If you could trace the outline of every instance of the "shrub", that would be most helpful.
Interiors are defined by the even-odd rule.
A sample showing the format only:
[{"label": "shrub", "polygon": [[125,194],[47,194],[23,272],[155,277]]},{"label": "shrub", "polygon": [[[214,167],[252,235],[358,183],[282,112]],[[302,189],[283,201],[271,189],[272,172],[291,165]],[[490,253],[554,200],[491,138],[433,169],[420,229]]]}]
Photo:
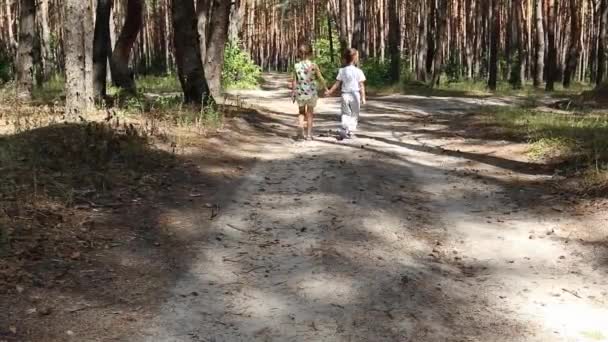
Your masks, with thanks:
[{"label": "shrub", "polygon": [[236,40],[228,42],[225,49],[224,66],[222,76],[222,83],[224,88],[240,88],[242,89],[253,88],[259,85],[261,76],[261,68],[255,64],[251,57],[241,46],[240,42]]}]

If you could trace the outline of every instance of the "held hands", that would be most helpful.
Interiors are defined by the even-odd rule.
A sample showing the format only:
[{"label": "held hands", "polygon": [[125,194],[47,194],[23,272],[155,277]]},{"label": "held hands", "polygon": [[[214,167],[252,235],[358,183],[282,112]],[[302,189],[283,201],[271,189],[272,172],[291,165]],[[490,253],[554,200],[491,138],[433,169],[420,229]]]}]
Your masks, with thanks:
[{"label": "held hands", "polygon": [[326,88],[325,91],[325,96],[328,97],[332,95],[332,91],[330,89]]}]

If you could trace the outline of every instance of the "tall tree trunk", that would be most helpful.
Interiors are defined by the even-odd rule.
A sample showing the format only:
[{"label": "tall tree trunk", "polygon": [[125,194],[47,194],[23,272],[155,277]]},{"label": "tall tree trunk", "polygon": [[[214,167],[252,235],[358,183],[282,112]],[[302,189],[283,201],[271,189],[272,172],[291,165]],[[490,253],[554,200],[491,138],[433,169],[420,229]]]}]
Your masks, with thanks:
[{"label": "tall tree trunk", "polygon": [[446,38],[446,31],[448,23],[447,0],[437,0],[436,19],[437,17],[437,29],[435,41],[435,48],[433,66],[433,75],[432,80],[430,85],[433,87],[439,84],[441,74],[443,67],[444,61],[443,50],[443,45]]},{"label": "tall tree trunk", "polygon": [[556,26],[556,7],[555,0],[548,0],[547,13],[547,30],[548,50],[547,63],[546,86],[546,91],[553,91],[556,78],[557,78],[557,51],[555,30]]},{"label": "tall tree trunk", "polygon": [[398,82],[400,80],[401,62],[401,53],[400,49],[401,33],[401,29],[399,21],[399,0],[388,0],[388,6],[387,8],[389,16],[389,35],[388,39],[390,59],[390,65],[389,80],[394,83]]},{"label": "tall tree trunk", "polygon": [[490,22],[491,26],[490,35],[490,52],[489,75],[488,86],[490,90],[495,91],[497,88],[498,66],[498,56],[500,33],[500,11],[499,0],[487,0],[492,2],[490,7],[491,13],[491,18]]},{"label": "tall tree trunk", "polygon": [[133,73],[129,67],[129,62],[132,49],[136,41],[138,35],[143,25],[143,0],[128,0],[126,18],[112,55],[111,60],[111,68],[113,84],[130,92],[135,92],[135,83]]},{"label": "tall tree trunk", "polygon": [[598,86],[606,81],[606,64],[607,58],[606,54],[608,51],[608,0],[601,0],[600,11],[600,32],[598,36],[597,71],[596,82]]},{"label": "tall tree trunk", "polygon": [[111,46],[110,23],[113,0],[97,0],[96,18],[94,35],[93,52],[93,86],[95,98],[100,99],[104,98],[106,95],[107,70],[108,60],[111,53]]},{"label": "tall tree trunk", "polygon": [[366,47],[365,30],[365,24],[366,20],[365,15],[365,4],[364,0],[354,0],[354,14],[353,41],[353,47],[359,50],[362,58],[365,58],[367,49]]},{"label": "tall tree trunk", "polygon": [[19,25],[20,23],[17,63],[17,79],[18,85],[17,89],[18,97],[25,100],[31,99],[34,85],[34,43],[36,31],[35,27],[36,7],[36,0],[22,0],[20,8],[20,16]]},{"label": "tall tree trunk", "polygon": [[49,0],[39,0],[40,24],[40,31],[42,59],[43,76],[43,80],[47,80],[49,79],[53,69],[53,61],[51,47],[51,36],[49,24]]},{"label": "tall tree trunk", "polygon": [[[203,55],[205,74],[211,94],[215,97],[220,96],[222,89],[222,73],[224,62],[224,57],[225,45],[227,41],[231,2],[222,0],[213,0],[212,16],[206,34],[206,53]],[[204,50],[201,45],[202,52]]]},{"label": "tall tree trunk", "polygon": [[420,0],[420,6],[419,17],[418,38],[416,70],[416,79],[421,82],[426,82],[427,76],[427,72],[426,63],[428,48],[428,39],[427,35],[428,31],[427,12],[428,1],[424,0]]},{"label": "tall tree trunk", "polygon": [[511,29],[510,33],[511,37],[511,51],[515,53],[511,58],[511,68],[509,81],[513,89],[521,89],[523,84],[522,73],[522,66],[524,61],[523,46],[523,14],[521,13],[522,5],[521,0],[512,0],[511,11]]},{"label": "tall tree trunk", "polygon": [[580,15],[580,5],[577,0],[570,0],[570,9],[571,19],[570,38],[570,45],[568,49],[568,53],[563,83],[564,88],[570,88],[571,80],[574,76],[579,62],[579,58],[581,50],[581,38]]},{"label": "tall tree trunk", "polygon": [[535,69],[534,76],[534,87],[540,87],[543,82],[544,78],[544,71],[545,49],[545,35],[543,13],[544,11],[543,0],[535,0],[535,15],[536,47]]},{"label": "tall tree trunk", "polygon": [[330,59],[331,63],[335,63],[335,51],[334,44],[333,31],[331,15],[329,14],[329,10],[330,8],[328,3],[328,10],[327,21],[328,33],[329,45]]},{"label": "tall tree trunk", "polygon": [[92,70],[92,63],[93,23],[90,6],[88,5],[88,1],[76,0],[65,0],[65,20],[64,33],[66,82],[65,84],[66,102],[66,115],[69,119],[74,120],[79,116],[84,115],[91,109],[93,103],[92,78],[90,74]]},{"label": "tall tree trunk", "polygon": [[228,38],[229,41],[236,41],[239,37],[239,32],[241,32],[243,24],[243,18],[245,11],[245,7],[247,0],[237,0],[232,8],[231,7],[230,20]]},{"label": "tall tree trunk", "polygon": [[9,42],[9,46],[11,47],[12,52],[14,52],[16,48],[17,50],[18,45],[17,38],[16,40],[14,31],[13,27],[15,22],[15,19],[12,12],[12,8],[13,0],[5,0],[5,4],[7,27],[7,33]]},{"label": "tall tree trunk", "polygon": [[193,1],[183,1],[173,0],[172,13],[174,32],[174,39],[175,55],[178,75],[184,94],[184,103],[198,106],[210,103],[212,98],[205,78],[200,51],[200,44],[197,33],[197,23],[195,10]]},{"label": "tall tree trunk", "polygon": [[473,80],[473,74],[474,50],[473,52],[474,45],[474,41],[476,36],[475,25],[475,14],[476,2],[473,0],[466,0],[466,5],[465,12],[468,13],[465,24],[466,26],[466,32],[467,36],[465,42],[465,50],[467,71],[466,80]]},{"label": "tall tree trunk", "polygon": [[347,14],[349,9],[348,4],[348,0],[339,0],[339,13],[337,17],[340,19],[340,23],[339,27],[340,31],[340,44],[341,52],[348,48],[352,47],[351,42],[349,38],[348,29],[349,23]]}]

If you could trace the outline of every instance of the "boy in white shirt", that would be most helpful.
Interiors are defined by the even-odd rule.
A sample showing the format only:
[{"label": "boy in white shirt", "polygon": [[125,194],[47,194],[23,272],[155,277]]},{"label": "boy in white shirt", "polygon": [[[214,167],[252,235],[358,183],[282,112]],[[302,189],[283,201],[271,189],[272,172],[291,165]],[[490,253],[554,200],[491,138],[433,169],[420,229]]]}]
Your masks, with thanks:
[{"label": "boy in white shirt", "polygon": [[326,96],[329,96],[336,91],[338,87],[341,87],[341,117],[342,129],[340,132],[340,138],[352,138],[357,128],[361,104],[366,104],[365,82],[366,78],[362,70],[357,67],[359,56],[357,49],[347,49],[344,54],[344,61],[345,67],[340,69],[337,78],[337,82],[333,85],[331,89],[326,92]]}]

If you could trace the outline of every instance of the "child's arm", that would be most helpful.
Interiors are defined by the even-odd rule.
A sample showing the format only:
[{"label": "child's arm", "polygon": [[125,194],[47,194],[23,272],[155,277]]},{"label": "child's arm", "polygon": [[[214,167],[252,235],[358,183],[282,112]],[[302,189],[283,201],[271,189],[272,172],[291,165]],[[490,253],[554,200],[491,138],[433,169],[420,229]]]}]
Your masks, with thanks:
[{"label": "child's arm", "polygon": [[297,83],[295,73],[292,73],[290,82],[291,94],[292,99],[295,99],[296,90],[297,86]]},{"label": "child's arm", "polygon": [[365,83],[364,82],[360,82],[360,88],[361,102],[362,104],[366,104],[367,100],[366,98],[366,94]]},{"label": "child's arm", "polygon": [[326,92],[326,96],[328,96],[334,93],[337,89],[337,88],[341,86],[341,81],[336,81],[334,85],[328,90]]},{"label": "child's arm", "polygon": [[327,84],[321,72],[319,67],[315,63],[315,69],[317,78],[321,83],[327,92],[328,91]]}]

